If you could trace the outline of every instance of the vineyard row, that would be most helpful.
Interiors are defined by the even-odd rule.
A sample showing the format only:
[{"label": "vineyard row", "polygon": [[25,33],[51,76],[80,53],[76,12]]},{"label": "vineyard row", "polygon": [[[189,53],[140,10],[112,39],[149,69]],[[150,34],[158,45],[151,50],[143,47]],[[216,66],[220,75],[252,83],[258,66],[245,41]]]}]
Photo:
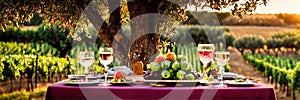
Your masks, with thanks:
[{"label": "vineyard row", "polygon": [[[293,93],[293,97],[295,97],[295,91],[298,90],[300,91],[300,62],[298,62],[298,59],[294,58],[282,58],[274,56],[266,55],[254,54],[244,53],[243,57],[246,60],[251,64],[256,67],[259,71],[263,72],[263,75],[266,76],[271,83],[275,83],[275,88],[277,88],[277,84],[279,84],[282,89],[285,90],[285,86],[288,90],[290,89]],[[288,92],[287,95],[288,96],[290,95],[289,91],[286,92]]]}]

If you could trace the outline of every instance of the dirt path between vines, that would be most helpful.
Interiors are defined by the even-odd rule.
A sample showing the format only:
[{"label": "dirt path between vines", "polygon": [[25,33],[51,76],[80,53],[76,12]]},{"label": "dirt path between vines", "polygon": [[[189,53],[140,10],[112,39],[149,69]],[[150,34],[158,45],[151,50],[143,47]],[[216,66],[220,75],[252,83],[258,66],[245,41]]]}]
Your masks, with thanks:
[{"label": "dirt path between vines", "polygon": [[[261,72],[256,69],[250,64],[245,61],[242,56],[240,52],[233,48],[229,48],[230,54],[231,52],[231,57],[229,63],[229,64],[231,67],[231,72],[236,73],[242,75],[243,75],[247,78],[249,78],[260,79],[262,83],[269,85],[274,87],[274,84],[270,84],[267,80],[267,78],[263,76]],[[281,91],[280,92],[278,88],[276,91],[276,95],[278,100],[292,100],[292,97],[286,97],[286,94]],[[300,99],[300,96],[299,91],[296,96],[296,99]]]}]

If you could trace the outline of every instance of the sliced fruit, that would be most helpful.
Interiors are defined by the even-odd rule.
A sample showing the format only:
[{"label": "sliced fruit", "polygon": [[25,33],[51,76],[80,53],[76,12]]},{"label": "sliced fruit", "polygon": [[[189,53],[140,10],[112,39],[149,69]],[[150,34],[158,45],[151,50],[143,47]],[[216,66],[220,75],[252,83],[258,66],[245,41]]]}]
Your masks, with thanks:
[{"label": "sliced fruit", "polygon": [[120,83],[122,82],[122,79],[117,79],[117,82]]},{"label": "sliced fruit", "polygon": [[170,52],[166,54],[166,59],[171,61],[175,61],[176,59],[176,55],[174,54],[176,53]]},{"label": "sliced fruit", "polygon": [[125,79],[126,77],[126,73],[125,72],[121,70],[117,70],[114,75],[114,79],[118,80],[119,79]]}]

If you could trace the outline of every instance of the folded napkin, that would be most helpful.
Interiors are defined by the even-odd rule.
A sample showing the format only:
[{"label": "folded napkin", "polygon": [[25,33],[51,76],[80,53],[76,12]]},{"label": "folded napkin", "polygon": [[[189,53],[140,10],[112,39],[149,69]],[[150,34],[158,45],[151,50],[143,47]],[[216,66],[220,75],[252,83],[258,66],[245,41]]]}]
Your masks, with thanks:
[{"label": "folded napkin", "polygon": [[108,76],[113,76],[116,71],[118,70],[122,70],[123,71],[128,75],[132,74],[132,70],[126,66],[116,66],[112,68],[108,71]]}]

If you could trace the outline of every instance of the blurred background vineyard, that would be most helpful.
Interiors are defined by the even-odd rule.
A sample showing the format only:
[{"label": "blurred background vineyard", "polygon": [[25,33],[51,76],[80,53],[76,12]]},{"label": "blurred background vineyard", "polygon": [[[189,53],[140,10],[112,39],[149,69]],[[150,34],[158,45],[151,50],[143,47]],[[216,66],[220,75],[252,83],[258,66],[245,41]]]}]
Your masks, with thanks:
[{"label": "blurred background vineyard", "polygon": [[[283,94],[283,99],[296,98],[300,98],[297,94],[300,89],[300,65],[299,61],[300,53],[300,15],[296,14],[262,14],[244,15],[241,21],[233,16],[228,12],[201,12],[189,11],[185,14],[190,18],[175,29],[176,34],[173,39],[180,41],[185,41],[190,38],[194,39],[180,45],[161,37],[161,50],[162,54],[172,51],[178,54],[187,55],[193,66],[201,66],[197,53],[196,46],[199,43],[208,43],[207,35],[218,38],[224,38],[226,42],[226,48],[231,52],[233,56],[244,58],[245,61],[241,63],[251,64],[255,70],[261,72],[261,76],[267,80],[266,83],[273,85],[278,91],[277,97],[281,97]],[[68,74],[80,73],[81,66],[76,58],[76,55],[80,49],[85,49],[68,36],[70,31],[69,29],[62,29],[58,25],[54,24],[46,28],[42,21],[43,18],[36,13],[30,22],[26,23],[27,26],[20,28],[10,28],[6,30],[0,30],[0,99],[7,99],[14,98],[25,99],[42,97],[46,90],[47,85],[65,79]],[[214,22],[220,22],[221,26],[211,26],[201,25],[195,15],[204,17],[208,17],[212,14],[216,14],[219,21],[211,21]],[[102,73],[102,65],[98,62],[99,57],[95,56],[96,61],[90,70]],[[87,49],[95,50],[96,55],[103,41],[98,37],[96,41],[96,45]],[[232,64],[239,61],[231,60],[227,67],[227,71],[236,72],[229,67],[239,67],[243,65]],[[116,58],[110,67],[122,65]],[[130,34],[130,28],[126,27],[123,30],[124,33]],[[97,33],[97,30],[89,27],[89,31]]]}]

